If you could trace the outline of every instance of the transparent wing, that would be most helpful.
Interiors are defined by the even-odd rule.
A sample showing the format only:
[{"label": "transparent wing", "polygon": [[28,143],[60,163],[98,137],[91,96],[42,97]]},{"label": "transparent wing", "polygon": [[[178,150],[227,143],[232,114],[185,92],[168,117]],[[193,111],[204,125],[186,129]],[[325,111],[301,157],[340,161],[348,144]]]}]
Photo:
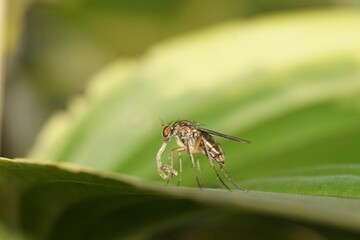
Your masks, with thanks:
[{"label": "transparent wing", "polygon": [[250,144],[251,142],[251,141],[243,139],[228,135],[214,131],[207,129],[199,127],[196,128],[200,130],[201,131],[206,132],[210,134],[218,136],[232,140],[244,143]]}]

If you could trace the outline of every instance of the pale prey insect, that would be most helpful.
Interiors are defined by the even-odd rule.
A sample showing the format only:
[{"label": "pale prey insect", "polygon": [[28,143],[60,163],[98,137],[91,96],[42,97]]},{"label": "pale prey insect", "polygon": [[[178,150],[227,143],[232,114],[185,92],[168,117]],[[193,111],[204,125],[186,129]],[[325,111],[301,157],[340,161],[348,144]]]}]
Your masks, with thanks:
[{"label": "pale prey insect", "polygon": [[[218,164],[220,169],[229,182],[239,189],[244,190],[235,183],[224,169],[225,158],[223,150],[221,148],[211,135],[215,135],[232,140],[244,143],[250,143],[250,141],[243,139],[231,136],[200,127],[200,125],[192,121],[186,120],[182,120],[166,126],[162,123],[163,128],[162,135],[163,143],[157,154],[157,167],[160,177],[168,181],[173,177],[178,175],[178,173],[173,167],[173,159],[174,152],[178,152],[179,156],[179,184],[181,180],[182,166],[181,152],[186,151],[190,156],[191,161],[196,180],[201,189],[201,184],[199,179],[200,167],[198,159],[194,158],[193,154],[198,153],[204,154],[209,160],[210,164],[218,179],[227,189],[230,189],[221,178],[214,164],[215,161]],[[178,147],[171,150],[170,157],[170,165],[164,165],[161,160],[161,156],[170,140],[173,135],[175,137]]]}]

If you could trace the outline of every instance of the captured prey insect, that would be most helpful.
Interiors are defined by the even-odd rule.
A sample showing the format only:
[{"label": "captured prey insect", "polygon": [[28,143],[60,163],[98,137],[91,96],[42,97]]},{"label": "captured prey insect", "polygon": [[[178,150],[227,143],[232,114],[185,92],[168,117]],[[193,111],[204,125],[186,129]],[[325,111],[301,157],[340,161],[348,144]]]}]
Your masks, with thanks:
[{"label": "captured prey insect", "polygon": [[[224,152],[211,135],[215,135],[232,140],[244,143],[250,143],[250,141],[231,136],[224,134],[200,127],[200,125],[192,121],[186,120],[182,120],[165,126],[163,122],[160,124],[163,126],[162,137],[163,143],[157,154],[157,167],[160,177],[168,181],[173,177],[178,175],[178,173],[173,167],[173,159],[174,152],[178,152],[179,156],[179,185],[181,180],[182,166],[181,152],[186,151],[190,156],[191,161],[196,180],[201,189],[201,184],[199,179],[200,169],[199,160],[194,158],[193,154],[198,153],[204,154],[209,160],[210,164],[218,179],[225,188],[230,189],[221,178],[214,164],[214,162],[218,163],[221,171],[231,184],[239,189],[244,190],[235,183],[224,169],[225,159]],[[178,147],[171,150],[170,157],[170,165],[164,165],[161,160],[161,156],[163,153],[172,136],[175,137]]]}]

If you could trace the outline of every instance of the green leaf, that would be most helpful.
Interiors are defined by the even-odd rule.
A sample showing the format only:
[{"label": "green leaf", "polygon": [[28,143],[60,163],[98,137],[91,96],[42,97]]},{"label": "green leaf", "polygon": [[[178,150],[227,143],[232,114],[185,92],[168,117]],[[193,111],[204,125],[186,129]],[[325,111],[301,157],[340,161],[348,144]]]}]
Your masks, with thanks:
[{"label": "green leaf", "polygon": [[[42,162],[26,159],[18,159],[14,160],[0,159],[0,175],[3,181],[9,182],[7,186],[17,196],[12,199],[17,226],[36,239],[160,239],[182,239],[186,238],[209,239],[229,239],[249,237],[263,239],[270,235],[275,239],[286,239],[306,236],[312,239],[349,239],[355,237],[360,225],[359,200],[353,199],[281,194],[247,191],[230,192],[223,190],[170,187],[146,183],[145,181],[124,175],[103,173],[70,164]],[[1,207],[5,204],[7,199],[0,198]]]},{"label": "green leaf", "polygon": [[[49,160],[53,162],[39,162],[31,160],[1,161],[0,172],[0,190],[6,197],[0,199],[0,214],[7,224],[21,228],[37,237],[66,239],[73,238],[167,238],[175,236],[179,238],[244,238],[272,236],[276,239],[302,238],[315,239],[329,238],[337,239],[350,238],[359,233],[360,166],[358,162],[360,154],[360,44],[360,15],[358,10],[326,10],[269,16],[243,22],[235,21],[187,35],[158,45],[138,60],[119,60],[96,75],[84,95],[73,100],[68,110],[53,117],[42,132],[30,154],[33,159]],[[164,187],[164,183],[157,173],[155,156],[161,144],[160,118],[166,122],[182,119],[191,119],[204,124],[206,128],[251,140],[253,144],[247,145],[224,139],[217,139],[226,153],[226,168],[234,181],[250,191],[229,192],[224,190],[188,188],[196,185],[188,156],[182,155],[184,166],[181,187]],[[206,187],[221,187],[205,157],[199,156],[202,167],[202,181]],[[176,145],[173,141],[162,157],[165,163],[172,147]],[[177,184],[176,179],[168,184]]]},{"label": "green leaf", "polygon": [[[118,61],[95,76],[85,95],[72,101],[67,112],[60,113],[51,120],[40,136],[30,155],[35,158],[71,162],[99,169],[125,173],[151,180],[161,181],[155,168],[155,155],[161,144],[159,119],[170,121],[181,119],[192,119],[204,124],[207,128],[253,140],[252,145],[243,145],[227,140],[219,139],[227,158],[226,167],[235,180],[240,182],[246,187],[260,190],[355,197],[360,191],[343,188],[350,181],[358,181],[351,176],[358,176],[358,166],[357,157],[360,153],[360,129],[358,123],[360,119],[360,44],[360,19],[358,10],[318,11],[265,17],[246,22],[232,22],[166,42],[155,47],[139,61]],[[208,186],[219,186],[207,161],[202,156],[203,177]],[[196,185],[189,161],[185,161],[183,185]],[[314,177],[315,181],[315,190],[307,187]],[[292,177],[299,187],[292,186]],[[335,180],[337,187],[332,187]]]}]

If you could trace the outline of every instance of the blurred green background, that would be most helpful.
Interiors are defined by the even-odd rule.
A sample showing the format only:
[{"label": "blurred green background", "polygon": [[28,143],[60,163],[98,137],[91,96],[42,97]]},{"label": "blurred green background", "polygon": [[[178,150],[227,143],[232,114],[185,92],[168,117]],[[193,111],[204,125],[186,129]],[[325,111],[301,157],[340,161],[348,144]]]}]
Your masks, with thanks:
[{"label": "blurred green background", "polygon": [[[25,156],[28,152],[41,128],[52,113],[65,108],[70,98],[84,91],[84,87],[91,76],[116,59],[130,58],[135,59],[140,57],[150,49],[153,44],[169,39],[173,39],[183,34],[236,19],[247,21],[262,15],[320,8],[334,9],[339,8],[355,8],[359,6],[358,1],[337,1],[333,0],[277,1],[216,0],[210,1],[199,0],[191,1],[170,1],[156,0],[151,2],[138,0],[112,1],[81,0],[69,1],[64,0],[54,1],[17,0],[19,1],[7,1],[6,20],[6,35],[5,102],[3,118],[2,151],[2,156],[13,157]],[[152,96],[142,96],[148,98]]]}]

